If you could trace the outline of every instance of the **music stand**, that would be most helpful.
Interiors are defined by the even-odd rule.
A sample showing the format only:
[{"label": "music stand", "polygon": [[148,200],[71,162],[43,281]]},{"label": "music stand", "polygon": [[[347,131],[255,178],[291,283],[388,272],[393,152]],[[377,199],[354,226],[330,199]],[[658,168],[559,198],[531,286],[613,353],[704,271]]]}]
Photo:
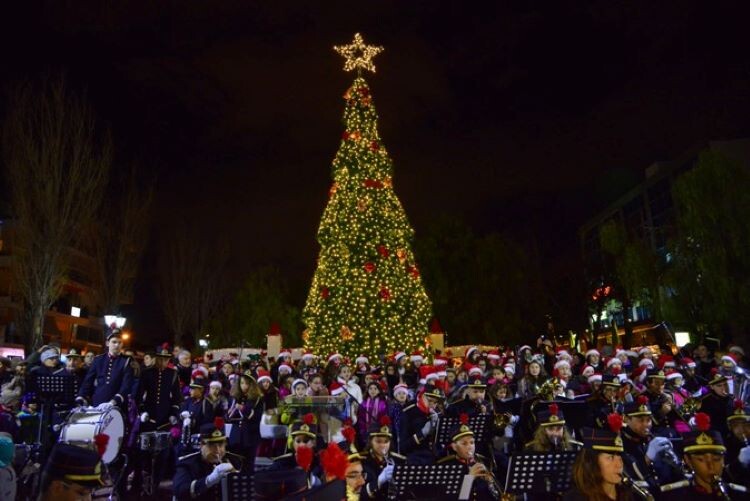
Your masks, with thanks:
[{"label": "music stand", "polygon": [[418,499],[458,499],[465,474],[465,466],[461,464],[441,464],[433,465],[397,464],[394,468],[393,475],[388,494],[388,499],[393,500]]},{"label": "music stand", "polygon": [[74,402],[78,391],[78,383],[77,378],[71,376],[55,375],[35,375],[35,381],[36,389],[41,402],[41,408],[40,413],[42,417],[39,421],[39,427],[37,435],[38,443],[42,442],[41,437],[44,422],[51,424],[51,409],[47,407],[48,403],[54,405],[55,403],[64,402]]},{"label": "music stand", "polygon": [[505,493],[521,494],[526,493],[549,494],[566,492],[570,489],[572,480],[572,467],[578,452],[572,451],[551,453],[523,453],[515,454],[511,457],[508,468],[505,486]]},{"label": "music stand", "polygon": [[[469,418],[468,426],[474,434],[475,443],[480,444],[485,444],[490,441],[491,432],[489,428],[491,414],[478,414]],[[436,445],[444,447],[452,441],[451,433],[460,423],[460,417],[444,417],[439,420],[436,436]]]},{"label": "music stand", "polygon": [[253,499],[253,480],[252,475],[245,472],[235,472],[230,474],[221,480],[222,501],[243,501]]}]

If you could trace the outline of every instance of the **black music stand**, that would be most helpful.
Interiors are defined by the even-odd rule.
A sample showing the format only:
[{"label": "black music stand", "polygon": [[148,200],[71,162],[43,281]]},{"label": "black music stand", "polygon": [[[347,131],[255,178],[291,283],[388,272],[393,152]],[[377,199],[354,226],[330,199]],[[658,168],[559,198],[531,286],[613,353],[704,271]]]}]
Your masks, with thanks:
[{"label": "black music stand", "polygon": [[457,500],[460,492],[465,475],[465,466],[461,464],[448,464],[426,465],[402,464],[404,465],[395,465],[387,499],[394,500],[432,499],[449,500]]},{"label": "black music stand", "polygon": [[509,463],[505,487],[505,493],[522,494],[526,493],[547,494],[563,493],[570,489],[572,480],[572,467],[578,452],[572,451],[552,453],[519,453],[512,456]]},{"label": "black music stand", "polygon": [[235,472],[230,474],[221,480],[222,501],[244,501],[253,499],[253,480],[252,475],[246,472]]},{"label": "black music stand", "polygon": [[69,403],[75,400],[78,390],[78,383],[77,378],[71,376],[55,375],[35,375],[35,382],[36,388],[41,404],[40,413],[42,417],[39,422],[38,436],[38,442],[41,443],[42,426],[45,421],[51,425],[52,408],[47,405],[54,405],[58,403]]},{"label": "black music stand", "polygon": [[575,431],[576,436],[580,436],[581,429],[588,426],[588,422],[590,411],[588,404],[584,401],[576,400],[566,400],[554,401],[561,408],[565,418],[566,426],[569,430]]},{"label": "black music stand", "polygon": [[[480,444],[485,444],[490,441],[491,432],[489,425],[492,414],[478,414],[469,418],[468,426],[474,434],[475,443]],[[439,420],[436,436],[436,445],[443,447],[452,442],[451,432],[460,424],[460,418],[456,417],[444,417]]]}]

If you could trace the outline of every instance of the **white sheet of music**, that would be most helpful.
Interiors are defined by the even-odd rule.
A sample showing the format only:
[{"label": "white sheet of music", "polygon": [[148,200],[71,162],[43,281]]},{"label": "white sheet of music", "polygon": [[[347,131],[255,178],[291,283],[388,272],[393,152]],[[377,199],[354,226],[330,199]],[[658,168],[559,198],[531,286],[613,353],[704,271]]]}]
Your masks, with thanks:
[{"label": "white sheet of music", "polygon": [[469,500],[470,498],[472,486],[474,481],[476,477],[473,475],[468,475],[467,473],[464,477],[459,494],[458,500]]}]

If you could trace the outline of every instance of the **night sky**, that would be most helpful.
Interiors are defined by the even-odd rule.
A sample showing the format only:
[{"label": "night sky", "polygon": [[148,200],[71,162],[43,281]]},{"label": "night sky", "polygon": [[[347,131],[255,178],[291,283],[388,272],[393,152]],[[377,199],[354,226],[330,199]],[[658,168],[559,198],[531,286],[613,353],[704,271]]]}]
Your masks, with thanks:
[{"label": "night sky", "polygon": [[[15,2],[0,15],[0,85],[62,69],[77,88],[85,88],[101,122],[112,129],[119,166],[134,160],[157,179],[152,242],[170,225],[181,219],[200,229],[205,238],[228,237],[238,277],[259,264],[275,264],[288,278],[301,308],[318,251],[315,234],[328,194],[331,161],[340,142],[344,92],[352,80],[332,46],[349,43],[358,30],[368,43],[386,47],[375,59],[378,73],[367,77],[380,118],[380,133],[395,164],[394,186],[418,234],[438,212],[460,216],[478,233],[500,231],[521,239],[535,238],[550,270],[578,253],[576,230],[581,223],[643,177],[643,170],[653,161],[670,159],[707,140],[747,137],[750,123],[750,67],[746,14],[737,3],[608,1],[592,2],[447,2],[427,1],[374,2],[124,1],[116,2],[86,1]],[[157,277],[151,244],[140,279],[133,327],[157,338],[161,323],[149,284]]]}]

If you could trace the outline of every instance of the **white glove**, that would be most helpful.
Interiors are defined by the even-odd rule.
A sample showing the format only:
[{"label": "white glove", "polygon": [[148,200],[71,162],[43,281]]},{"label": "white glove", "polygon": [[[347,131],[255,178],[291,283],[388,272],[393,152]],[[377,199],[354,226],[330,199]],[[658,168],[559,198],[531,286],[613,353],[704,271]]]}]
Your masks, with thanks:
[{"label": "white glove", "polygon": [[649,444],[647,450],[646,455],[653,463],[661,452],[671,450],[671,443],[669,439],[664,437],[654,437]]},{"label": "white glove", "polygon": [[377,481],[378,488],[380,488],[386,483],[391,481],[393,475],[393,471],[395,466],[394,464],[388,464],[382,471],[379,475]]},{"label": "white glove", "polygon": [[189,411],[182,411],[180,415],[181,418],[184,419],[191,417]]},{"label": "white glove", "polygon": [[220,463],[214,467],[213,471],[207,476],[206,481],[206,486],[210,487],[217,484],[223,478],[229,475],[235,469],[231,463]]},{"label": "white glove", "polygon": [[433,428],[433,424],[431,420],[428,420],[424,425],[421,430],[422,435],[423,437],[427,437],[431,432]]},{"label": "white glove", "polygon": [[741,447],[738,458],[741,464],[746,467],[750,466],[750,446],[746,446],[742,448]]},{"label": "white glove", "polygon": [[140,421],[143,423],[147,422],[149,418],[149,416],[148,412],[143,412],[140,416]]},{"label": "white glove", "polygon": [[176,416],[172,415],[173,416],[169,416],[169,423],[174,426],[175,424],[176,426],[178,422],[178,418]]},{"label": "white glove", "polygon": [[515,426],[518,422],[520,420],[520,416],[518,415],[512,415],[509,421],[509,423],[511,426]]},{"label": "white glove", "polygon": [[191,421],[190,417],[188,417],[183,419],[183,427],[190,427],[191,425]]},{"label": "white glove", "polygon": [[96,408],[99,411],[105,412],[110,410],[110,409],[114,407],[114,405],[111,401],[109,402],[104,402],[98,405]]},{"label": "white glove", "polygon": [[433,411],[430,415],[430,421],[433,427],[436,427],[439,417],[438,413]]},{"label": "white glove", "polygon": [[514,430],[512,425],[506,425],[504,432],[504,436],[509,439],[512,439],[514,435]]}]

